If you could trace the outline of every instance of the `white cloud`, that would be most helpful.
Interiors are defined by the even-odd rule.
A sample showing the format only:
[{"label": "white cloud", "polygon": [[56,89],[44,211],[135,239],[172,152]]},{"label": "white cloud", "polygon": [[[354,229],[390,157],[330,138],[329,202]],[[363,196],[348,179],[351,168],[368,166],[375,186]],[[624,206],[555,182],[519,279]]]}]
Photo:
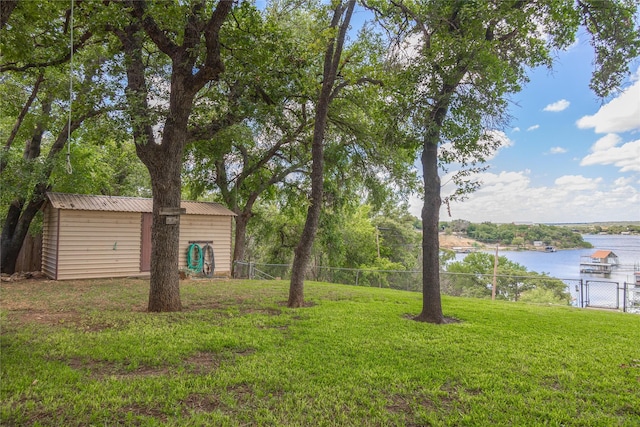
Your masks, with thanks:
[{"label": "white cloud", "polygon": [[568,191],[597,190],[598,186],[602,181],[602,178],[587,178],[581,175],[566,175],[556,179],[554,183],[559,188]]},{"label": "white cloud", "polygon": [[633,183],[634,179],[630,177],[620,177],[614,181],[614,185],[617,187],[621,187],[630,185]]},{"label": "white cloud", "polygon": [[570,104],[570,102],[565,99],[562,99],[558,101],[547,105],[543,110],[543,111],[556,112],[560,112],[568,108]]},{"label": "white cloud", "polygon": [[520,132],[521,129],[518,127],[514,127],[512,130],[512,132]]},{"label": "white cloud", "polygon": [[610,133],[601,138],[592,146],[590,151],[595,153],[596,152],[606,151],[607,150],[617,146],[622,140],[620,136],[616,134]]},{"label": "white cloud", "polygon": [[553,147],[550,149],[550,153],[553,154],[559,154],[566,153],[568,150],[566,148],[560,147]]},{"label": "white cloud", "polygon": [[[640,129],[640,78],[634,84],[626,88],[620,95],[601,107],[594,115],[589,115],[581,117],[576,123],[577,127],[581,129],[586,129],[593,128],[596,133],[610,133],[631,131]],[[640,68],[636,74],[640,77]]]},{"label": "white cloud", "polygon": [[640,172],[640,139],[623,144],[619,146],[621,139],[618,135],[613,134],[609,134],[597,141],[591,148],[592,153],[583,158],[580,163],[581,166],[600,165],[613,165],[619,168],[621,172],[632,172],[630,171]]},{"label": "white cloud", "polygon": [[[544,223],[563,222],[622,221],[633,220],[637,215],[637,208],[640,204],[640,182],[635,178],[619,179],[610,184],[598,177],[592,178],[580,175],[567,175],[559,177],[550,185],[536,186],[532,184],[529,170],[494,173],[486,172],[478,174],[477,178],[482,182],[482,187],[463,202],[451,202],[451,217],[449,217],[446,206],[442,207],[440,214],[442,220],[465,219],[474,222],[490,221],[496,223],[506,223],[518,221],[528,221]],[[411,199],[411,212],[419,218],[423,202],[416,197]],[[441,189],[443,196],[451,194],[454,189],[450,182]],[[449,175],[442,178],[442,182],[448,182]]]},{"label": "white cloud", "polygon": [[540,126],[539,124],[535,124],[537,125],[533,125],[527,128],[527,131],[531,131],[536,130],[541,127]]}]

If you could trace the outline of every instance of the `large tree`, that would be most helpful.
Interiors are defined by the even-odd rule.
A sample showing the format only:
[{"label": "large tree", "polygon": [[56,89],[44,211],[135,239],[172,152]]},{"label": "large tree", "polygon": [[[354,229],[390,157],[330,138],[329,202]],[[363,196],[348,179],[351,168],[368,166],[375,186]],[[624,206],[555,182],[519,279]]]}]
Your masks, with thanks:
[{"label": "large tree", "polygon": [[121,19],[105,25],[120,41],[126,70],[126,93],[127,110],[137,152],[150,173],[153,198],[153,216],[150,290],[148,311],[176,311],[181,309],[178,266],[179,246],[179,215],[181,196],[181,175],[185,146],[191,141],[204,138],[207,133],[215,134],[218,124],[214,120],[209,124],[200,121],[192,125],[190,121],[198,95],[215,85],[224,69],[221,57],[221,30],[233,6],[233,1],[223,0],[216,3],[215,7],[203,0],[190,2],[150,2],[140,0],[108,5]]},{"label": "large tree", "polygon": [[[424,205],[422,211],[423,237],[423,309],[415,320],[445,324],[440,295],[438,227],[441,202],[439,167],[442,163],[459,162],[466,166],[480,163],[499,143],[489,131],[503,125],[507,119],[508,94],[517,92],[527,80],[527,69],[540,65],[553,66],[553,51],[569,46],[574,40],[580,24],[584,24],[591,34],[596,54],[595,69],[591,86],[598,96],[606,96],[619,85],[628,71],[628,61],[637,56],[640,43],[636,26],[638,1],[632,0],[533,0],[472,2],[464,0],[415,1],[395,0],[389,2],[369,1],[369,5],[384,21],[393,34],[398,35],[394,65],[404,76],[408,123],[416,129],[416,136],[421,145],[424,188]],[[458,183],[465,185],[464,174],[460,174]]]}]

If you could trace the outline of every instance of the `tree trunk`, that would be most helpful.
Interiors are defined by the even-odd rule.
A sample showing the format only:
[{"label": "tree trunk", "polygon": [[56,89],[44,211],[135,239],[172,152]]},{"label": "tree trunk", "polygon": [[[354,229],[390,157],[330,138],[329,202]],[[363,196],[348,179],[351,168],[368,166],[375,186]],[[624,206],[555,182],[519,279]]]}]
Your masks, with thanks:
[{"label": "tree trunk", "polygon": [[[322,127],[321,135],[314,130],[314,136],[312,148],[311,195],[311,203],[308,209],[304,227],[299,243],[294,252],[294,258],[291,277],[289,293],[288,306],[294,308],[303,306],[304,302],[304,279],[308,266],[314,239],[316,234],[320,216],[323,196],[323,181],[324,161],[323,154],[324,128],[326,125],[326,113],[323,120],[316,120],[316,128]],[[328,109],[328,102],[325,107]]]},{"label": "tree trunk", "polygon": [[24,205],[24,199],[16,199],[11,202],[8,210],[3,228],[2,227],[1,247],[0,251],[1,255],[1,260],[0,264],[2,273],[14,274],[18,254],[22,245],[19,234],[23,233],[15,234],[18,227],[21,212]]},{"label": "tree trunk", "polygon": [[422,157],[422,162],[424,182],[424,202],[422,212],[422,219],[423,233],[422,242],[423,258],[422,262],[423,276],[423,306],[422,311],[414,320],[440,324],[445,323],[441,305],[439,266],[439,240],[438,236],[439,224],[439,210],[441,205],[440,186],[440,179],[438,173],[438,144],[425,139]]},{"label": "tree trunk", "polygon": [[0,263],[2,273],[13,274],[15,271],[16,264],[19,253],[32,221],[35,216],[44,203],[44,195],[47,189],[46,184],[40,184],[36,186],[36,190],[31,199],[25,206],[25,199],[16,199],[10,204],[2,231],[0,246]]},{"label": "tree trunk", "polygon": [[162,158],[161,162],[145,162],[149,171],[152,184],[153,204],[152,245],[150,279],[150,288],[148,306],[148,312],[160,312],[181,311],[181,304],[179,282],[179,268],[178,264],[179,256],[180,215],[161,215],[161,209],[179,209],[181,198],[181,179],[180,175],[182,163],[182,149],[175,150],[175,146],[164,150],[162,154],[156,152],[158,158]]},{"label": "tree trunk", "polygon": [[241,212],[236,215],[235,222],[236,227],[235,230],[235,242],[232,267],[233,271],[233,277],[236,277],[236,262],[243,261],[245,260],[246,244],[246,233],[248,222],[251,216],[252,215],[245,212]]},{"label": "tree trunk", "polygon": [[[53,160],[57,154],[64,146],[67,140],[68,124],[66,124],[52,145],[47,157],[48,165],[42,172],[41,181],[34,186],[33,193],[28,201],[22,196],[17,196],[10,204],[2,230],[0,249],[0,266],[3,273],[11,274],[15,272],[16,262],[32,221],[37,213],[44,203],[48,186],[47,182],[51,174],[53,166]],[[22,157],[27,161],[33,161],[40,156],[41,146],[44,133],[47,129],[45,123],[49,119],[52,105],[49,95],[46,95],[42,103],[42,115],[36,124],[31,137],[26,142]],[[84,118],[79,121],[71,124],[72,131],[76,129]]]},{"label": "tree trunk", "polygon": [[[319,221],[323,197],[324,155],[323,156],[324,138],[327,121],[329,106],[332,99],[337,72],[346,34],[356,0],[350,0],[345,4],[339,3],[334,11],[331,27],[336,29],[339,23],[339,32],[335,39],[330,41],[325,53],[322,85],[316,109],[312,147],[311,194],[311,200],[300,241],[295,250],[289,292],[288,307],[294,308],[304,306],[304,280]],[[340,20],[344,12],[344,18],[340,24]]]},{"label": "tree trunk", "polygon": [[440,290],[439,259],[439,212],[441,205],[441,183],[438,171],[438,147],[441,137],[441,131],[451,103],[452,98],[466,73],[466,66],[459,61],[458,66],[449,79],[449,83],[444,84],[435,103],[426,120],[425,128],[426,132],[423,142],[423,151],[421,160],[423,169],[424,191],[424,201],[422,213],[423,239],[422,243],[423,255],[422,265],[423,269],[423,310],[414,320],[439,324],[446,323],[442,310]]},{"label": "tree trunk", "polygon": [[0,3],[0,29],[4,28],[17,4],[18,4],[18,0],[2,0]]}]

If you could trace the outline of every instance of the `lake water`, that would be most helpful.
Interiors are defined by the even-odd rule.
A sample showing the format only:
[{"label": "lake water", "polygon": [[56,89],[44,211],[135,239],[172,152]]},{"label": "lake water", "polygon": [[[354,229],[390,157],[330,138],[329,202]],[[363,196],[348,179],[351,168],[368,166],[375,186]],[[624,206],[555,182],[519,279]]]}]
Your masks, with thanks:
[{"label": "lake water", "polygon": [[[583,235],[584,240],[592,244],[595,248],[562,250],[551,253],[539,251],[499,251],[500,255],[527,268],[528,271],[534,271],[540,273],[546,273],[553,277],[565,280],[572,295],[577,302],[581,297],[575,287],[580,279],[591,282],[590,289],[591,305],[612,306],[619,295],[610,289],[615,289],[615,285],[603,282],[616,282],[622,287],[625,282],[634,283],[634,269],[640,269],[640,236],[634,235]],[[588,256],[601,249],[609,250],[617,255],[619,264],[609,275],[580,273],[580,262],[582,256]],[[465,254],[457,254],[456,259],[460,260],[464,259]]]}]

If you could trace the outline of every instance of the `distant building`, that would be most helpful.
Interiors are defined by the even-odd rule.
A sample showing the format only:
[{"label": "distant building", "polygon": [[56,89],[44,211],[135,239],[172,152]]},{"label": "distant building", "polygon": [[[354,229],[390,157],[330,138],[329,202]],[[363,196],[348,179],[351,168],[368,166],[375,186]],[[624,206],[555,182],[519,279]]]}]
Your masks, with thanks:
[{"label": "distant building", "polygon": [[580,265],[580,272],[584,273],[599,274],[611,274],[613,267],[618,266],[618,256],[610,250],[599,250],[588,256],[583,256]]},{"label": "distant building", "polygon": [[618,256],[610,250],[598,250],[590,256],[593,263],[606,263],[614,265],[618,265]]}]

